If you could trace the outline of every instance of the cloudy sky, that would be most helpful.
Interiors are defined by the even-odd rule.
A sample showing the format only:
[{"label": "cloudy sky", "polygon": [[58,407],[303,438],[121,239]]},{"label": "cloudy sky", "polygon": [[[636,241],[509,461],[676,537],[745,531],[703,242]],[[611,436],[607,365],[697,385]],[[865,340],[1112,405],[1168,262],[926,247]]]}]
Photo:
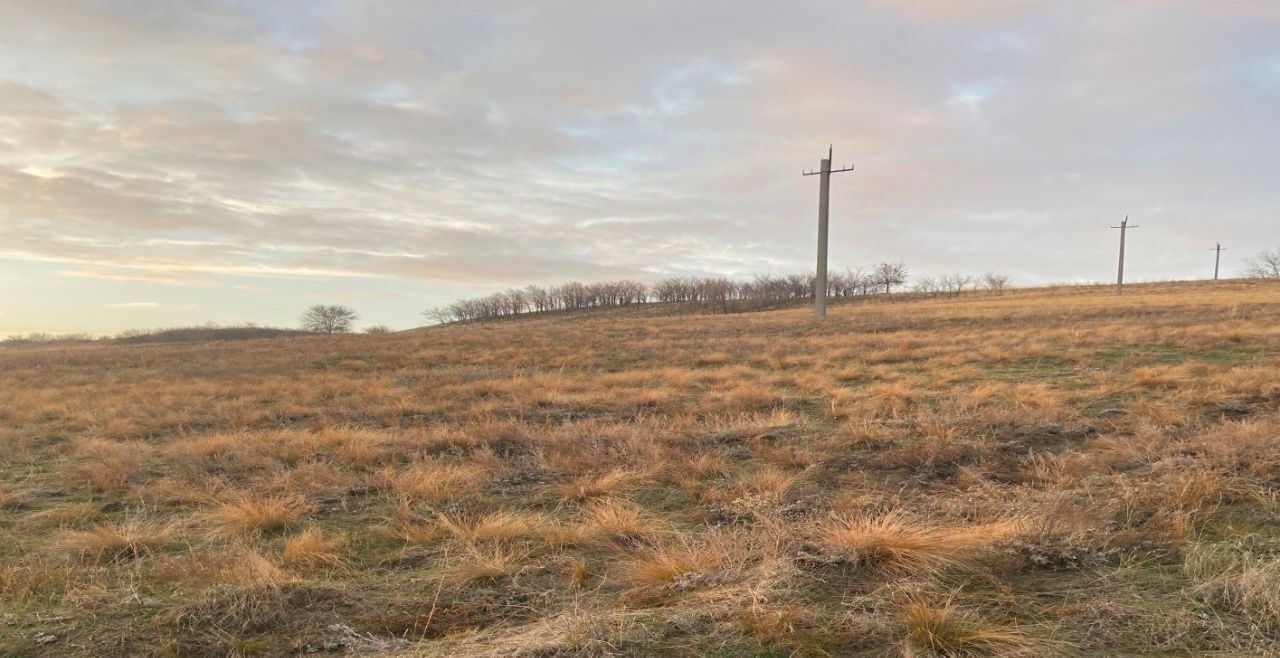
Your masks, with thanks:
[{"label": "cloudy sky", "polygon": [[426,307],[515,285],[629,277],[651,280],[674,274],[789,272],[812,267],[817,179],[802,177],[834,142],[837,163],[858,167],[833,179],[831,257],[834,269],[901,258],[915,275],[996,270],[1020,283],[1103,280],[1113,276],[1117,223],[1127,212],[1141,227],[1130,236],[1130,279],[1199,278],[1211,274],[1213,243],[1223,241],[1228,273],[1255,251],[1280,244],[1280,2],[1271,0],[1116,0],[572,1],[330,0],[194,2],[163,0],[4,0],[0,5],[0,334],[33,331],[110,331],[217,321],[293,325],[303,307],[320,301],[350,304],[370,323],[414,327]]}]

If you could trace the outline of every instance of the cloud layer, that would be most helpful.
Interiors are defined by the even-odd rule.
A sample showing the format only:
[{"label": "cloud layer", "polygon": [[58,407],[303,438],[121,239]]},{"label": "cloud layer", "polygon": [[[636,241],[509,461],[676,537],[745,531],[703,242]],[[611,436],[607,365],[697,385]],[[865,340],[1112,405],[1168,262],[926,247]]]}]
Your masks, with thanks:
[{"label": "cloud layer", "polygon": [[1132,279],[1202,277],[1218,239],[1240,256],[1280,240],[1280,190],[1273,163],[1280,146],[1280,6],[1269,0],[1060,0],[871,0],[867,2],[683,3],[328,1],[202,3],[10,0],[0,10],[0,254],[10,283],[1,289],[6,322],[45,314],[66,330],[107,330],[137,319],[136,308],[117,319],[71,312],[162,297],[147,317],[229,320],[261,307],[272,322],[288,322],[313,297],[364,305],[369,320],[408,327],[424,306],[509,285],[580,279],[801,270],[811,265],[815,184],[799,176],[834,142],[838,161],[858,164],[833,185],[833,266],[902,258],[920,274],[1001,269],[1022,282],[1105,279],[1115,241],[1107,226],[1128,212],[1141,226],[1130,257]]}]

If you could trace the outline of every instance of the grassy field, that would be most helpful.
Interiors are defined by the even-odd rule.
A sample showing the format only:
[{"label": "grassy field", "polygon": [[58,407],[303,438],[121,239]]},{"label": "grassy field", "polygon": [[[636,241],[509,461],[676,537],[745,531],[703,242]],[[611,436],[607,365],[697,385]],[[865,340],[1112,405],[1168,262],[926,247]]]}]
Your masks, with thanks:
[{"label": "grassy field", "polygon": [[1277,652],[1280,616],[1280,286],[1255,281],[1132,286],[1121,299],[1108,288],[1062,288],[918,301],[871,300],[836,306],[823,324],[801,309],[730,315],[583,314],[380,335],[152,345],[28,346],[0,351],[0,652],[14,655],[284,655],[349,651],[413,656],[552,655],[1260,655]]}]

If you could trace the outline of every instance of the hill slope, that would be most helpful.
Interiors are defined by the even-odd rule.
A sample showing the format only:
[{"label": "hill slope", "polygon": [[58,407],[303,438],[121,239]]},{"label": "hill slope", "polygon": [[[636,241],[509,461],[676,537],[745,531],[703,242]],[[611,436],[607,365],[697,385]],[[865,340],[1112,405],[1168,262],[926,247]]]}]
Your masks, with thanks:
[{"label": "hill slope", "polygon": [[0,650],[29,655],[288,655],[301,651],[375,650],[417,655],[646,655],[925,655],[1263,653],[1275,645],[1280,607],[1280,287],[1254,282],[1135,286],[1121,299],[1108,290],[1068,288],[960,298],[837,306],[822,324],[800,309],[741,315],[646,317],[576,315],[372,336],[308,337],[232,343],[31,347],[0,352],[0,535]]}]

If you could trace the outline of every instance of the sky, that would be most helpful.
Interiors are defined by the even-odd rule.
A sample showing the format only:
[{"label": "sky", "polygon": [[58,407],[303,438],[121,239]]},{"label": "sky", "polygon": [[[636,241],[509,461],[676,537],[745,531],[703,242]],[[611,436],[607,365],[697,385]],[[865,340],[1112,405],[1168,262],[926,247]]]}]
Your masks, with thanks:
[{"label": "sky", "polygon": [[418,326],[426,308],[527,283],[798,272],[813,268],[818,180],[805,176],[833,144],[837,164],[857,167],[832,179],[830,260],[833,270],[901,259],[915,276],[998,271],[1022,285],[1113,279],[1118,236],[1109,227],[1130,215],[1126,280],[1211,277],[1214,243],[1222,241],[1224,273],[1239,274],[1247,257],[1280,243],[1280,2],[1269,0],[1010,0],[570,1],[334,0],[173,2],[169,0],[4,0],[0,5],[0,336],[31,331],[108,333],[130,328],[250,322],[291,327],[311,303],[340,303],[358,310],[363,325]]}]

